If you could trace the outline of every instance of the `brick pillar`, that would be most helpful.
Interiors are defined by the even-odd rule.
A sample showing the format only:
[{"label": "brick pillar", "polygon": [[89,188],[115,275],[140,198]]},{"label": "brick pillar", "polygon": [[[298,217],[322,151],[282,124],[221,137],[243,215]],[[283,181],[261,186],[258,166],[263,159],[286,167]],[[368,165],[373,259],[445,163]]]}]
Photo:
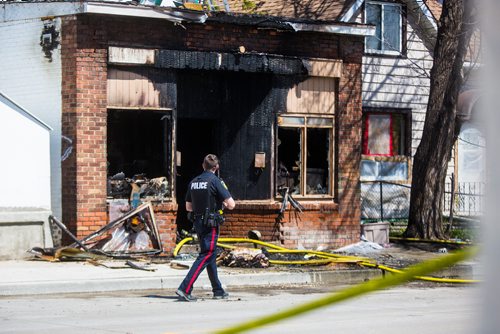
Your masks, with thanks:
[{"label": "brick pillar", "polygon": [[338,185],[339,213],[342,224],[339,230],[338,238],[342,240],[347,244],[358,241],[360,233],[360,217],[361,213],[360,184],[360,174],[362,122],[362,77],[361,73],[362,69],[361,60],[363,47],[361,41],[348,43],[346,40],[345,44],[350,46],[348,49],[347,60],[343,66],[343,73],[339,83],[338,120]]},{"label": "brick pillar", "polygon": [[73,17],[63,19],[61,47],[62,69],[62,134],[73,140],[73,147],[71,155],[62,164],[62,195],[63,221],[78,238],[84,237],[104,225],[107,221],[106,198],[106,140],[107,112],[106,108],[107,50],[92,44],[92,39],[85,26]]},{"label": "brick pillar", "polygon": [[171,203],[159,203],[153,205],[153,208],[155,216],[155,220],[160,236],[162,242],[162,246],[165,254],[171,255],[175,247],[176,243],[176,233],[177,229],[176,220],[178,205]]}]

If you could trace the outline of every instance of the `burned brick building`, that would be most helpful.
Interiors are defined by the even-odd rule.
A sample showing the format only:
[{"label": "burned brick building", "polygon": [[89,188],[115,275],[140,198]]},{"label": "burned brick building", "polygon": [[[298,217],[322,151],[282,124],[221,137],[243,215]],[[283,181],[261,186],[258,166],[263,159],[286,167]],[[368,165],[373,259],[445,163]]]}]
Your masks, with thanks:
[{"label": "burned brick building", "polygon": [[[288,247],[335,247],[358,241],[360,229],[359,166],[361,154],[361,63],[365,36],[373,32],[371,27],[336,20],[324,21],[304,18],[198,11],[117,3],[88,2],[84,8],[60,16],[61,98],[61,133],[72,141],[72,153],[61,163],[62,220],[80,238],[104,225],[109,220],[109,208],[122,197],[109,190],[111,180],[118,175],[131,179],[138,176],[161,181],[161,193],[149,198],[143,194],[141,201],[151,200],[165,253],[174,249],[177,229],[190,230],[184,211],[184,195],[188,181],[201,171],[201,162],[206,153],[215,153],[221,160],[220,177],[224,179],[237,203],[236,209],[228,213],[221,236],[246,237],[248,230],[260,230],[263,240],[279,242]],[[288,205],[281,219],[277,219],[285,191],[303,206],[301,212]],[[341,5],[335,15],[341,14]]]}]

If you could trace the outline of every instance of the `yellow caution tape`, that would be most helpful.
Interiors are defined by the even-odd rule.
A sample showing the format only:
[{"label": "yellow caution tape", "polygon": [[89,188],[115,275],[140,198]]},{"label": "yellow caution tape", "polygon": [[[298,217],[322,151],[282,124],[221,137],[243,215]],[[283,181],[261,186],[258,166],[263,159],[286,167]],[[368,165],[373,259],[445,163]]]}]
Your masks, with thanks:
[{"label": "yellow caution tape", "polygon": [[313,301],[259,318],[241,323],[237,325],[216,331],[215,334],[227,334],[240,333],[289,318],[349,299],[372,292],[396,286],[402,284],[419,276],[429,274],[467,259],[475,255],[478,251],[477,247],[473,247],[443,256],[429,260],[403,270],[399,275],[393,275],[372,280],[328,295]]}]

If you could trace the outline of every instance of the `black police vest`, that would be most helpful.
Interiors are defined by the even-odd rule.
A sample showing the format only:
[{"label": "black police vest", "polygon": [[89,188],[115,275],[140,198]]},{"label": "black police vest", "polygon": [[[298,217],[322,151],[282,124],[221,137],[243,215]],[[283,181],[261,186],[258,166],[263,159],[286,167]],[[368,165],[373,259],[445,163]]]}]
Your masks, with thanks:
[{"label": "black police vest", "polygon": [[212,183],[215,177],[208,177],[202,174],[194,179],[193,180],[190,185],[191,199],[192,200],[193,212],[198,215],[199,214],[212,213],[216,211],[216,200],[212,192]]}]

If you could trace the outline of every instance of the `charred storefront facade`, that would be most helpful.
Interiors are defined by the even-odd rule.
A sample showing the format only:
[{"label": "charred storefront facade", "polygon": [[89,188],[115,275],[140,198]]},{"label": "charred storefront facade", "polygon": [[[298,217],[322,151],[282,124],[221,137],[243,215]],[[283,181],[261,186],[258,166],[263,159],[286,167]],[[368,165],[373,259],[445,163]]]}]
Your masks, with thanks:
[{"label": "charred storefront facade", "polygon": [[[214,152],[221,160],[220,177],[224,179],[237,203],[236,209],[228,213],[221,236],[246,237],[248,230],[260,230],[263,240],[279,242],[290,247],[335,247],[358,241],[360,225],[359,166],[361,151],[361,60],[366,27],[325,22],[301,21],[290,22],[268,17],[241,16],[222,13],[210,15],[185,11],[182,23],[143,17],[89,14],[63,18],[61,44],[63,67],[63,134],[73,140],[73,153],[63,163],[63,220],[79,238],[97,230],[108,222],[114,209],[125,202],[151,202],[164,251],[169,254],[175,245],[177,231],[191,229],[184,210],[184,197],[188,181],[201,171],[201,163],[205,154]],[[283,200],[290,195],[300,204],[300,211],[288,203],[285,211],[279,214]]]}]

